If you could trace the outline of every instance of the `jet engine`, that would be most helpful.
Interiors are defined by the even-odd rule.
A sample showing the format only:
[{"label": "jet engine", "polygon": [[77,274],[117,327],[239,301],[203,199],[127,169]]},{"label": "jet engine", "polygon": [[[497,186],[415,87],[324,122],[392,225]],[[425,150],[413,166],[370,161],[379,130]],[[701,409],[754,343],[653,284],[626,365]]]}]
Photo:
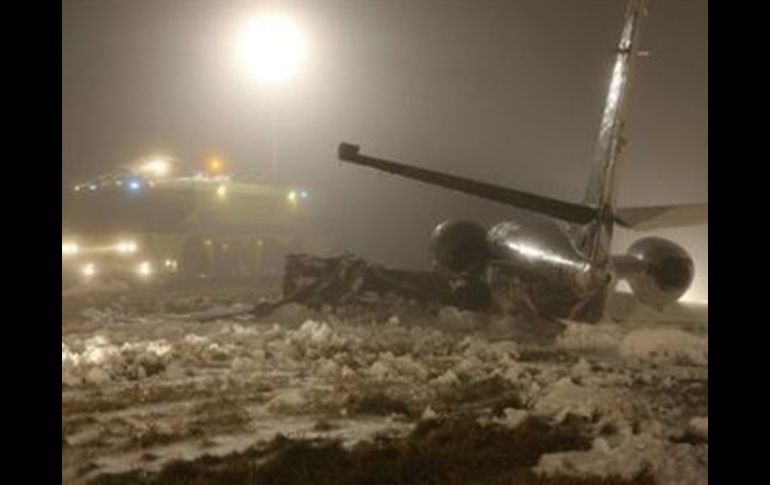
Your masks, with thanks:
[{"label": "jet engine", "polygon": [[475,222],[459,220],[448,220],[437,225],[432,234],[430,242],[430,248],[434,266],[439,270],[452,274],[469,273],[481,268],[488,258],[487,231],[483,226]]},{"label": "jet engine", "polygon": [[643,263],[639,270],[625,276],[631,288],[639,301],[660,310],[679,299],[688,289],[693,281],[694,273],[694,262],[687,252],[680,246],[666,239],[655,237],[649,237],[637,241],[629,248],[628,255]]}]

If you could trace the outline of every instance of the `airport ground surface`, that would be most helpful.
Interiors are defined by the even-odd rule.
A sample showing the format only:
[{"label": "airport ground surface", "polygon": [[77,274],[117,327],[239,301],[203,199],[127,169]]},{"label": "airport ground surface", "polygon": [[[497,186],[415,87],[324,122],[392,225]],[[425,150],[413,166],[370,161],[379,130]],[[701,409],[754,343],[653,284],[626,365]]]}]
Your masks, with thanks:
[{"label": "airport ground surface", "polygon": [[62,470],[65,483],[615,483],[705,484],[708,480],[708,322],[703,308],[679,307],[662,316],[626,303],[615,305],[616,320],[596,325],[569,323],[549,327],[448,309],[428,310],[406,302],[380,300],[366,307],[313,310],[292,303],[262,318],[238,311],[262,299],[279,296],[278,284],[222,281],[178,287],[159,287],[130,290],[106,287],[72,288],[62,295]]}]

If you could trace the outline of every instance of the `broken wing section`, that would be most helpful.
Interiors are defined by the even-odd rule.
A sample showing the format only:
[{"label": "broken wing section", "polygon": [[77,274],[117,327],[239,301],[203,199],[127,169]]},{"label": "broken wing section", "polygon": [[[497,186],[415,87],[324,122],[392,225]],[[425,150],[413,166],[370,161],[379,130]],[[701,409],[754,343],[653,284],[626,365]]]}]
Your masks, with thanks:
[{"label": "broken wing section", "polygon": [[376,158],[360,154],[360,147],[352,144],[344,143],[339,145],[338,156],[340,160],[377,169],[430,184],[435,185],[512,206],[517,208],[542,214],[569,222],[585,224],[595,219],[596,215],[596,209],[583,205],[571,203],[487,183],[391,161]]},{"label": "broken wing section", "polygon": [[638,230],[646,230],[708,224],[708,203],[696,204],[640,207],[616,209],[615,216],[616,222],[623,227]]}]

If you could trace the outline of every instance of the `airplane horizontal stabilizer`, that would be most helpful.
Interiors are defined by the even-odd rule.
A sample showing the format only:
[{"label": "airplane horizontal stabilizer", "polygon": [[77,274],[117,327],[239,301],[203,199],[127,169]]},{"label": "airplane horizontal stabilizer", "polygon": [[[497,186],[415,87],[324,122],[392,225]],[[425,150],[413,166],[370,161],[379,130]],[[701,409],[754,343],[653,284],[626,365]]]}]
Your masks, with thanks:
[{"label": "airplane horizontal stabilizer", "polygon": [[639,230],[644,230],[706,224],[708,223],[708,202],[699,204],[694,204],[625,208],[617,209],[615,214],[616,222],[623,227]]},{"label": "airplane horizontal stabilizer", "polygon": [[430,184],[439,186],[519,208],[525,210],[531,211],[570,222],[585,224],[595,219],[597,211],[592,207],[562,201],[490,184],[448,174],[390,161],[371,157],[360,154],[360,147],[353,144],[343,143],[339,145],[338,154],[339,159],[348,162],[373,168]]}]

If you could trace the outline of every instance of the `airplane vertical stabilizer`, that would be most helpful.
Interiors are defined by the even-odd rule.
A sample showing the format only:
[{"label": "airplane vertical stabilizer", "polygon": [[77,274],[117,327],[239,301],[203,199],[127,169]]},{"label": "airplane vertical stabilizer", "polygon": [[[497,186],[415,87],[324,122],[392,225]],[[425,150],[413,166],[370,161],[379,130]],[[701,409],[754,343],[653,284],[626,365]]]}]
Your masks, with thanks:
[{"label": "airplane vertical stabilizer", "polygon": [[601,265],[608,261],[614,221],[618,166],[624,142],[623,133],[625,122],[625,109],[630,71],[637,50],[639,26],[644,13],[644,0],[630,0],[626,10],[624,25],[617,51],[600,128],[595,157],[595,165],[582,203],[597,208],[599,216],[596,221],[589,226],[584,243],[584,249],[592,261]]}]

